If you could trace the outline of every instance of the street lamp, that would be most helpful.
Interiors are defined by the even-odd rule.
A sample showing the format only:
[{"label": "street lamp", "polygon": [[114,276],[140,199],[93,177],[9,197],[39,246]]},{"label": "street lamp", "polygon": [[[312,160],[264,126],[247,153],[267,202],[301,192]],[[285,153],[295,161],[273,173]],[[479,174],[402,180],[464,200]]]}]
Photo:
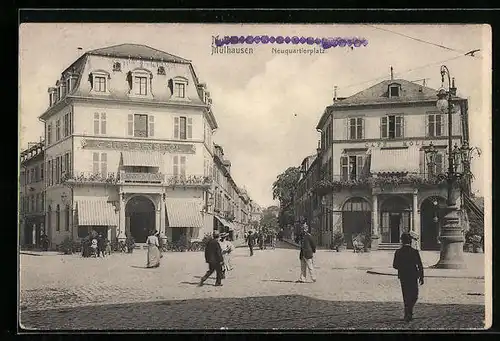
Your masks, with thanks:
[{"label": "street lamp", "polygon": [[433,266],[434,268],[455,269],[462,269],[466,267],[463,256],[463,245],[465,240],[460,223],[459,214],[456,203],[456,196],[454,192],[457,186],[457,181],[460,176],[455,166],[455,161],[460,161],[455,156],[459,150],[457,145],[454,150],[452,143],[452,114],[453,110],[452,97],[454,94],[454,84],[451,83],[450,77],[450,73],[447,67],[443,65],[440,71],[443,85],[446,75],[448,79],[448,91],[443,87],[440,88],[437,95],[438,99],[436,105],[439,110],[444,113],[447,111],[448,117],[448,168],[446,176],[447,184],[447,205],[443,219],[443,224],[440,233],[439,240],[441,243],[440,258],[437,264]]}]

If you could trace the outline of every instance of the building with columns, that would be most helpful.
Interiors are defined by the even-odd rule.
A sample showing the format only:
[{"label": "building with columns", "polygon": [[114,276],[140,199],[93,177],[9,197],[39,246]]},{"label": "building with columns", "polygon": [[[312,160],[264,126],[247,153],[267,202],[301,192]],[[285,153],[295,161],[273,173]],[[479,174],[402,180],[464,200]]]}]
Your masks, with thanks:
[{"label": "building with columns", "polygon": [[[318,159],[321,179],[308,189],[323,202],[321,215],[320,244],[330,246],[335,230],[342,231],[348,247],[352,247],[352,237],[360,233],[371,236],[371,249],[391,249],[399,246],[401,232],[411,232],[418,237],[417,246],[425,251],[439,249],[438,239],[442,212],[439,208],[445,205],[447,196],[446,184],[436,176],[447,169],[448,118],[436,109],[437,90],[401,79],[389,79],[344,99],[334,98],[334,103],[326,108],[316,128],[321,132],[321,143]],[[456,96],[456,88],[452,86],[455,108],[453,115],[452,140],[459,145],[468,138],[467,100]],[[428,153],[437,149],[437,153]]]},{"label": "building with columns", "polygon": [[49,90],[49,107],[39,118],[45,125],[45,174],[46,200],[44,204],[46,230],[53,248],[67,238],[78,240],[93,231],[107,235],[110,240],[122,240],[132,236],[137,243],[143,243],[151,230],[158,230],[161,237],[171,241],[196,240],[213,231],[213,207],[210,202],[214,185],[212,180],[213,158],[212,134],[218,126],[211,108],[211,98],[205,84],[200,82],[190,61],[144,45],[124,44],[86,52],[62,72],[60,79]]}]

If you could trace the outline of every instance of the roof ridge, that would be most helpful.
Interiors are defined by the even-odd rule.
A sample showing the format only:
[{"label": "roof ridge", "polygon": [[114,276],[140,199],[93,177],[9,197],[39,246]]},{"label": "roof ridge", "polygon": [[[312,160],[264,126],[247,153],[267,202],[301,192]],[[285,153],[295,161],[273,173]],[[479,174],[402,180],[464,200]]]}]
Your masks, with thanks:
[{"label": "roof ridge", "polygon": [[99,52],[100,50],[109,49],[125,46],[129,45],[130,46],[136,46],[145,48],[164,54],[168,55],[174,58],[176,58],[184,62],[191,63],[191,60],[186,59],[184,58],[165,51],[160,50],[156,48],[144,44],[132,43],[122,43],[115,45],[107,46],[91,50],[86,52],[87,53],[91,54],[93,52]]}]

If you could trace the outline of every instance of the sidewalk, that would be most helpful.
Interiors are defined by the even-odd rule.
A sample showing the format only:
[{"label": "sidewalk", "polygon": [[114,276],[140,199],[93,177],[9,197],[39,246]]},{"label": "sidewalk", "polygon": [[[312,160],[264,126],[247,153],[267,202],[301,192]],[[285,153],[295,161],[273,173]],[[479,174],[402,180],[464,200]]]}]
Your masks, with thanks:
[{"label": "sidewalk", "polygon": [[[424,270],[424,278],[453,278],[476,279],[484,279],[484,275],[482,275],[480,271],[473,269],[444,269],[428,268],[427,266]],[[397,276],[397,270],[389,268],[385,269],[369,270],[366,272],[369,274],[376,275]]]},{"label": "sidewalk", "polygon": [[28,255],[33,256],[54,256],[61,255],[61,253],[56,251],[38,251],[32,250],[34,251],[25,250],[27,251],[20,251],[20,254]]}]

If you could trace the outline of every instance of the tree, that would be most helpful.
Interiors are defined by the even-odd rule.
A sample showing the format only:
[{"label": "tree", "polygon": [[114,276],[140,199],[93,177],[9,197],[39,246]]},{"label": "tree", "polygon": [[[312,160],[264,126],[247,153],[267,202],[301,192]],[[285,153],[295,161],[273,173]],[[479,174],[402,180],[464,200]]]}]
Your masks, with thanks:
[{"label": "tree", "polygon": [[266,208],[268,209],[264,209],[262,215],[260,223],[261,229],[262,227],[263,232],[268,233],[272,231],[276,233],[279,231],[278,219],[272,209]]},{"label": "tree", "polygon": [[281,174],[277,176],[277,180],[273,184],[273,199],[277,199],[280,201],[279,224],[281,226],[285,226],[289,224],[293,224],[295,215],[294,213],[293,200],[294,195],[297,188],[297,185],[300,179],[300,167],[290,167]]}]

